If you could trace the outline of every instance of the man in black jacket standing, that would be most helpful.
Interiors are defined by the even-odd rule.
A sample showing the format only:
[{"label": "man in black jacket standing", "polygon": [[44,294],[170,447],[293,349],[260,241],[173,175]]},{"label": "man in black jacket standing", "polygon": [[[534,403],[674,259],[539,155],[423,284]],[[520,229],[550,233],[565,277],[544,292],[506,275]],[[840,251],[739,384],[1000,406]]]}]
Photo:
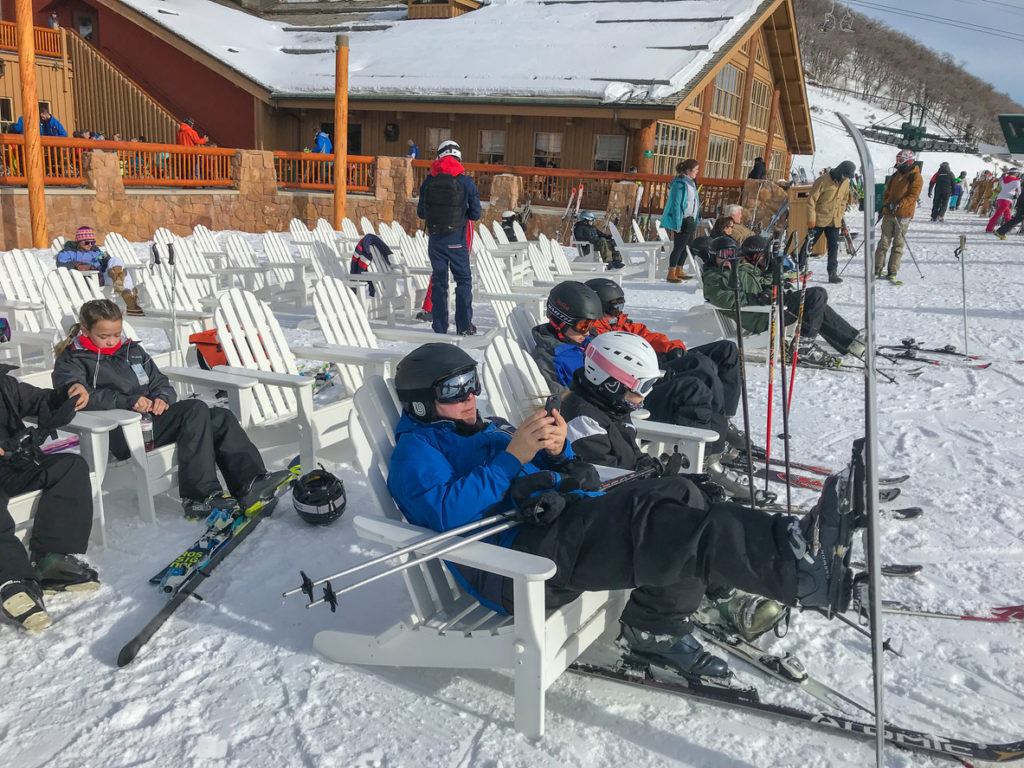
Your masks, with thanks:
[{"label": "man in black jacket standing", "polygon": [[943,221],[945,212],[948,208],[951,194],[956,183],[956,179],[950,168],[948,162],[942,162],[938,171],[933,176],[929,184],[928,195],[933,201],[931,215],[931,221]]},{"label": "man in black jacket standing", "polygon": [[[56,427],[55,421],[70,420],[71,414],[58,410],[68,398],[74,398],[76,411],[85,406],[89,399],[87,391],[80,385],[69,387],[65,393],[35,388],[8,375],[9,366],[0,366],[0,532],[0,609],[5,617],[32,631],[44,629],[52,623],[43,603],[43,591],[92,591],[100,585],[96,571],[70,553],[86,552],[93,519],[88,465],[80,455],[65,453],[47,455],[39,453],[22,419],[31,418],[44,425]],[[7,508],[10,497],[41,490],[29,543],[30,557],[15,534],[16,525]]]},{"label": "man in black jacket standing", "polygon": [[420,189],[417,215],[425,220],[428,237],[428,252],[432,267],[431,288],[431,308],[432,326],[435,333],[447,334],[449,324],[448,301],[448,273],[450,269],[456,284],[455,295],[455,321],[457,334],[474,335],[477,329],[472,323],[472,279],[470,260],[473,230],[471,222],[479,219],[482,213],[478,190],[473,180],[467,176],[461,162],[461,149],[455,141],[445,140],[438,146],[437,157]]}]

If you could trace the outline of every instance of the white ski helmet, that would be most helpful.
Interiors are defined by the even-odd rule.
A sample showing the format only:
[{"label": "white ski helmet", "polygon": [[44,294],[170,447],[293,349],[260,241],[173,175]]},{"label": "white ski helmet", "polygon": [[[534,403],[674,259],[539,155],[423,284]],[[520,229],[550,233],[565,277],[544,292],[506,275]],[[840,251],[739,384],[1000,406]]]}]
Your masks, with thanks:
[{"label": "white ski helmet", "polygon": [[914,152],[908,149],[903,149],[898,152],[896,160],[896,164],[899,166],[915,162]]},{"label": "white ski helmet", "polygon": [[652,346],[640,336],[625,332],[613,331],[601,334],[591,340],[585,351],[584,376],[591,384],[613,396],[623,396],[627,390],[645,396],[649,394],[653,386],[665,373],[659,367],[657,355]]},{"label": "white ski helmet", "polygon": [[460,145],[453,140],[447,139],[440,143],[437,150],[437,158],[439,159],[448,156],[453,156],[460,161],[462,156]]}]

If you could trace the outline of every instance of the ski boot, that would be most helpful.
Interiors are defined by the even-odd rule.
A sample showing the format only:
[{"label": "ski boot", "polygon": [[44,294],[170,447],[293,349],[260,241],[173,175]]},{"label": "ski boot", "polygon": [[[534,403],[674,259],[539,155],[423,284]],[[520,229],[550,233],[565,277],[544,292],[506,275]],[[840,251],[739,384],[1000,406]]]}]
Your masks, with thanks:
[{"label": "ski boot", "polygon": [[824,350],[812,339],[800,337],[797,347],[798,350],[797,361],[798,366],[802,363],[812,366],[826,368],[837,368],[841,366],[842,361],[840,357],[831,354]]},{"label": "ski boot", "polygon": [[241,508],[236,498],[222,492],[218,492],[200,500],[182,499],[185,518],[191,520],[206,519],[207,525],[219,528],[223,528],[225,524],[233,518],[235,513]]},{"label": "ski boot", "polygon": [[898,286],[902,286],[903,282],[898,279],[896,273],[890,272],[886,274],[885,279],[892,284]]},{"label": "ski boot", "polygon": [[617,642],[624,652],[627,661],[664,667],[687,678],[709,678],[721,680],[732,676],[726,661],[705,651],[702,645],[692,634],[676,635],[659,635],[632,627],[620,622],[621,632]]},{"label": "ski boot", "polygon": [[749,642],[774,629],[788,618],[788,608],[771,599],[733,589],[733,593],[725,599],[718,601],[714,606],[721,622]]},{"label": "ski boot", "polygon": [[866,330],[862,329],[855,338],[848,346],[846,353],[851,355],[859,359],[863,359],[866,347]]},{"label": "ski boot", "polygon": [[57,553],[33,554],[33,562],[37,575],[37,581],[45,594],[53,594],[60,591],[84,592],[98,590],[99,582],[97,571],[83,560],[72,555]]},{"label": "ski boot", "polygon": [[50,626],[52,622],[45,609],[42,591],[37,583],[31,580],[24,580],[18,581],[12,580],[0,585],[0,611],[8,618],[30,631],[40,631]]},{"label": "ski boot", "polygon": [[711,481],[722,487],[726,495],[735,501],[746,502],[751,501],[749,484],[739,471],[724,467],[718,459],[705,462],[704,471]]},{"label": "ski boot", "polygon": [[797,562],[797,602],[802,608],[820,608],[826,616],[847,611],[852,598],[853,572],[850,566],[851,544],[855,530],[867,521],[854,510],[852,487],[854,480],[852,469],[831,476],[825,481],[820,497],[812,510],[802,519],[793,519],[789,527],[789,542]]},{"label": "ski boot", "polygon": [[843,282],[842,277],[841,279],[836,271],[828,272],[828,282],[831,284],[838,284]]},{"label": "ski boot", "polygon": [[263,508],[276,506],[278,496],[282,491],[293,483],[298,475],[290,469],[284,469],[256,476],[251,482],[247,490],[242,495],[240,505],[247,517],[252,517]]}]

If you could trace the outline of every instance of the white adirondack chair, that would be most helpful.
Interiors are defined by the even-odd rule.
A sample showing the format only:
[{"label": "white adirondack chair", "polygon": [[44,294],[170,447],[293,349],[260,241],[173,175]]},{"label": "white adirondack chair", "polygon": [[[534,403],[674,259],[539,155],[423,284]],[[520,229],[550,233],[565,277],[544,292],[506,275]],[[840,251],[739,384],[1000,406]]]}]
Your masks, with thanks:
[{"label": "white adirondack chair", "polygon": [[287,301],[298,307],[306,306],[308,293],[307,284],[307,272],[312,275],[312,257],[308,252],[305,256],[292,253],[283,235],[267,230],[263,236],[264,252],[268,260],[269,275],[272,280],[271,294],[276,301]]},{"label": "white adirondack chair", "polygon": [[553,266],[553,272],[557,279],[564,280],[568,279],[583,281],[599,276],[607,277],[621,284],[621,270],[614,270],[608,271],[603,263],[591,261],[578,261],[569,262],[563,246],[555,240],[549,239],[541,232],[538,241],[541,252],[547,254]]},{"label": "white adirondack chair", "polygon": [[[544,399],[550,394],[547,383],[532,357],[512,340],[498,337],[485,350],[483,373],[483,384],[493,412],[517,425],[543,404]],[[719,436],[713,431],[646,420],[634,421],[638,440],[645,441],[644,450],[657,457],[664,452],[671,453],[677,450],[685,457],[684,466],[698,472],[703,465],[706,445],[717,440]]]},{"label": "white adirondack chair", "polygon": [[659,258],[664,250],[664,245],[659,241],[628,243],[624,241],[614,222],[608,221],[609,232],[612,236],[615,246],[624,257],[628,254],[638,254],[646,263],[648,280],[655,281],[659,267]]},{"label": "white adirondack chair", "polygon": [[542,253],[537,245],[529,244],[526,253],[528,263],[533,273],[532,285],[535,287],[544,286],[551,286],[560,281],[554,274],[551,269],[550,260],[546,255]]},{"label": "white adirondack chair", "polygon": [[199,256],[203,258],[212,269],[219,270],[227,268],[229,262],[227,250],[219,244],[215,234],[202,224],[196,224],[193,228],[191,239]]},{"label": "white adirondack chair", "polygon": [[504,272],[487,250],[482,249],[476,253],[474,268],[474,278],[479,281],[482,290],[473,294],[491,302],[495,312],[499,326],[505,325],[508,316],[515,304],[522,303],[536,307],[536,314],[543,314],[548,292],[542,288],[532,291],[522,287],[513,288],[509,286]]},{"label": "white adirondack chair", "polygon": [[489,252],[493,258],[501,261],[509,284],[516,285],[523,284],[527,279],[529,269],[526,259],[526,253],[527,243],[510,243],[503,245],[498,244],[485,225],[481,224],[477,228],[479,235],[479,244],[481,248]]},{"label": "white adirondack chair", "polygon": [[251,410],[238,414],[241,424],[258,446],[274,446],[297,443],[302,467],[313,467],[318,450],[342,442],[347,436],[346,422],[352,403],[352,390],[322,406],[314,407],[311,378],[300,375],[294,358],[298,357],[349,366],[343,380],[346,385],[358,385],[362,374],[384,371],[385,363],[394,357],[396,353],[370,349],[329,346],[289,348],[276,318],[268,305],[249,293],[233,288],[221,297],[215,318],[219,341],[228,360],[228,366],[218,366],[213,370],[256,379]]},{"label": "white adirondack chair", "polygon": [[[314,638],[314,647],[326,657],[339,663],[388,666],[510,670],[514,677],[515,728],[532,738],[543,735],[545,714],[545,691],[581,653],[602,635],[616,631],[618,617],[625,602],[626,592],[588,592],[572,603],[554,611],[544,610],[544,581],[556,573],[554,565],[549,559],[474,541],[446,556],[449,561],[513,579],[514,617],[493,613],[460,589],[440,562],[434,561],[403,572],[413,611],[398,617],[393,626],[377,635],[346,631],[321,631]],[[393,392],[380,377],[371,377],[360,390],[348,425],[357,461],[384,517],[357,516],[352,523],[361,536],[399,549],[437,534],[404,522],[387,488],[388,466],[395,442],[394,430],[400,416]]]},{"label": "white adirondack chair", "polygon": [[346,217],[342,221],[342,234],[348,241],[358,241],[362,237],[355,225],[351,220]]},{"label": "white adirondack chair", "polygon": [[225,247],[228,257],[229,268],[240,270],[248,290],[254,293],[262,299],[269,300],[273,292],[270,288],[268,273],[270,268],[268,262],[260,260],[247,240],[237,233],[232,233],[226,238]]},{"label": "white adirondack chair", "polygon": [[531,330],[538,325],[539,321],[531,310],[521,304],[516,304],[508,316],[506,322],[506,336],[525,350],[531,355],[536,344]]},{"label": "white adirondack chair", "polygon": [[44,310],[42,291],[42,280],[47,271],[38,258],[19,249],[0,253],[0,291],[4,295],[0,299],[0,313],[8,319],[12,330],[11,340],[0,346],[0,360],[8,361],[22,367],[30,364],[53,368],[53,334]]},{"label": "white adirondack chair", "polygon": [[361,237],[356,229],[354,224],[347,218],[343,219],[342,227],[342,231],[335,230],[332,225],[328,220],[321,217],[317,221],[313,231],[317,235],[326,241],[334,243],[346,250],[353,247]]},{"label": "white adirondack chair", "polygon": [[360,227],[362,230],[363,235],[373,234],[377,234],[371,221],[365,216],[360,218]]}]

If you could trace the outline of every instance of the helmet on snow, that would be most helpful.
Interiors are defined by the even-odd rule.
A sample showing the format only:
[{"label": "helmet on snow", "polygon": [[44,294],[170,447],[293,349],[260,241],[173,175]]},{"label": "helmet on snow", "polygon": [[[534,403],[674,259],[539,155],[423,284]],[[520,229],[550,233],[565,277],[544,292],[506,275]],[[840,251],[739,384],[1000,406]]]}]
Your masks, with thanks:
[{"label": "helmet on snow", "polygon": [[454,345],[436,342],[422,345],[404,357],[398,364],[395,371],[395,385],[399,399],[406,413],[425,421],[433,421],[436,417],[435,402],[450,403],[464,402],[470,395],[479,395],[481,391],[480,381],[477,373],[477,363],[467,352]]},{"label": "helmet on snow", "polygon": [[441,142],[437,149],[437,158],[440,159],[447,156],[453,156],[460,161],[462,156],[460,145],[453,140],[448,139]]},{"label": "helmet on snow", "polygon": [[550,290],[546,304],[546,313],[553,327],[560,332],[568,327],[580,333],[587,333],[595,320],[603,318],[602,304],[598,294],[584,283],[576,281],[563,281]]},{"label": "helmet on snow", "polygon": [[601,302],[602,310],[605,315],[618,316],[621,312],[625,302],[624,292],[621,285],[608,278],[593,278],[584,284],[596,292]]},{"label": "helmet on snow", "polygon": [[590,342],[586,350],[583,377],[600,393],[612,402],[622,400],[628,391],[647,397],[653,386],[665,373],[659,368],[657,355],[652,346],[642,337],[629,333],[613,331],[599,335]]},{"label": "helmet on snow", "polygon": [[293,506],[298,514],[305,522],[315,525],[326,525],[340,518],[345,510],[347,501],[343,482],[333,474],[327,471],[321,465],[320,469],[307,473],[296,480],[293,485]]},{"label": "helmet on snow", "polygon": [[588,210],[583,210],[579,215],[579,220],[586,221],[592,223],[596,220],[596,216],[592,211]]}]

